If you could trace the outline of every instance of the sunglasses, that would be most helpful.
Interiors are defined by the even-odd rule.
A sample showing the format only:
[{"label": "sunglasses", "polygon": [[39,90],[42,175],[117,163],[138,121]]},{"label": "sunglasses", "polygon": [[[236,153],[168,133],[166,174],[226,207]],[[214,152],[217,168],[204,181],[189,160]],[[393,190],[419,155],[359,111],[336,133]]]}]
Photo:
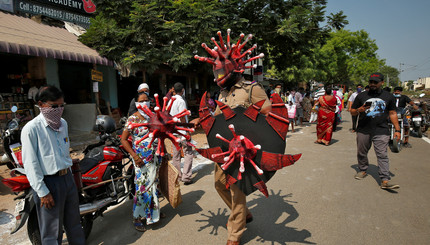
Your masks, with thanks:
[{"label": "sunglasses", "polygon": [[45,102],[44,104],[46,104],[50,106],[50,107],[56,109],[54,108],[63,107],[67,104],[66,103],[60,104],[50,104]]},{"label": "sunglasses", "polygon": [[369,81],[369,84],[378,84],[380,82],[376,81]]}]

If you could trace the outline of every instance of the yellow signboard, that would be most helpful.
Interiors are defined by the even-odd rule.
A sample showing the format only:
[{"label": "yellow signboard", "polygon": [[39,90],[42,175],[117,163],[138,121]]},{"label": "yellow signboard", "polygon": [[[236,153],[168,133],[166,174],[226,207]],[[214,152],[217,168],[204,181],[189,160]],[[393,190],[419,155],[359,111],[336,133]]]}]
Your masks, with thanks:
[{"label": "yellow signboard", "polygon": [[91,72],[91,77],[93,81],[102,82],[103,82],[103,73],[99,71],[92,69]]}]

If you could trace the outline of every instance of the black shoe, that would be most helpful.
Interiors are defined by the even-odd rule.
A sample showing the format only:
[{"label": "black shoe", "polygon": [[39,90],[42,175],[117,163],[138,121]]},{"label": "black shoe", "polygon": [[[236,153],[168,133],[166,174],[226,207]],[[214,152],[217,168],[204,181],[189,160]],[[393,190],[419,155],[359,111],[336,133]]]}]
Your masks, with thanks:
[{"label": "black shoe", "polygon": [[185,184],[183,185],[188,185],[193,184],[193,181],[191,180],[183,183]]},{"label": "black shoe", "polygon": [[403,147],[408,148],[412,148],[412,145],[411,144],[407,142],[408,143],[404,143],[403,146]]}]

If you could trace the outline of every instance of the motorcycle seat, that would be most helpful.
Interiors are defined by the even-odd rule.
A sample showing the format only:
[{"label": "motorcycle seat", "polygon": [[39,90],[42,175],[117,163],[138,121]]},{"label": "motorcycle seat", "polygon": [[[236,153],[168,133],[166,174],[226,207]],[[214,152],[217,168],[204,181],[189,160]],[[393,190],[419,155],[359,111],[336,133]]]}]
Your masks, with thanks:
[{"label": "motorcycle seat", "polygon": [[81,173],[84,174],[86,173],[96,166],[100,162],[96,159],[88,158],[84,158],[80,163],[80,165]]}]

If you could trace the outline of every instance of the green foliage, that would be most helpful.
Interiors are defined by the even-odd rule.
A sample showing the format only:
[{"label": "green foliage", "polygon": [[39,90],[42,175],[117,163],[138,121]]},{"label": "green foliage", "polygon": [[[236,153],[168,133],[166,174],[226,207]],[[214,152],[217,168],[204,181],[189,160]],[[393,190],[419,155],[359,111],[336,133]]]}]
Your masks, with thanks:
[{"label": "green foliage", "polygon": [[316,79],[322,81],[326,81],[330,83],[339,83],[348,84],[359,83],[368,79],[368,75],[379,70],[379,69],[384,63],[384,61],[379,59],[376,53],[378,48],[374,40],[370,39],[368,33],[363,30],[353,32],[342,29],[338,31],[331,32],[326,44],[315,49],[316,61],[317,61],[316,68],[318,70]]},{"label": "green foliage", "polygon": [[383,65],[379,70],[380,73],[384,74],[386,83],[388,86],[388,84],[393,87],[400,86],[400,81],[399,77],[400,73],[398,69],[391,66]]},{"label": "green foliage", "polygon": [[160,1],[142,0],[95,0],[98,7],[97,16],[91,20],[91,25],[86,34],[80,37],[80,41],[96,50],[102,55],[121,64],[136,70],[144,68],[148,71],[153,71],[163,64],[168,64],[175,70],[186,68],[195,63],[192,58],[195,54],[208,56],[200,45],[204,42],[209,43],[211,37],[216,35],[216,31],[221,30],[225,36],[226,29],[231,28],[233,40],[237,40],[241,32],[247,34],[252,33],[255,38],[250,44],[258,43],[258,52],[266,53],[265,62],[275,76],[291,81],[297,81],[302,80],[309,76],[308,65],[313,62],[307,57],[312,57],[312,49],[317,45],[323,43],[328,33],[328,29],[319,25],[324,19],[325,0],[218,0],[164,0]]}]

